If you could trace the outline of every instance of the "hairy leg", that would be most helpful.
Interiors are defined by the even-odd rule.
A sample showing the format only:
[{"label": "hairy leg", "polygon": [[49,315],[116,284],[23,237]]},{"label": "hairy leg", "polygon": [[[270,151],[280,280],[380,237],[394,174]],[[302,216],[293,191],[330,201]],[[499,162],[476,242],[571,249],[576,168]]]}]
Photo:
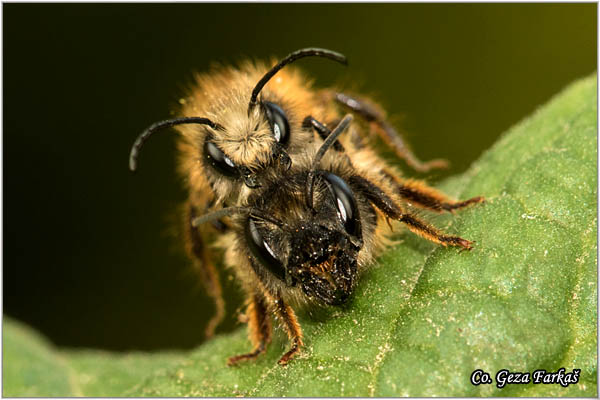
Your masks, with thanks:
[{"label": "hairy leg", "polygon": [[280,359],[278,363],[283,366],[287,365],[290,359],[300,352],[300,350],[303,345],[302,337],[303,337],[302,331],[295,314],[292,308],[284,302],[281,298],[277,298],[274,302],[274,311],[277,317],[284,328],[285,329],[289,339],[292,343],[292,347]]},{"label": "hairy leg", "polygon": [[228,365],[232,366],[241,361],[254,359],[266,351],[266,347],[271,341],[271,337],[272,327],[264,297],[258,294],[252,296],[249,300],[246,312],[246,316],[248,321],[248,327],[249,337],[254,347],[252,352],[231,357],[228,360]]},{"label": "hairy leg", "polygon": [[396,193],[407,201],[413,203],[417,206],[423,208],[438,212],[451,212],[468,206],[474,204],[484,202],[484,198],[479,196],[463,201],[455,201],[451,199],[443,193],[435,189],[430,187],[424,182],[416,180],[404,180],[386,171],[386,175],[395,187]]},{"label": "hairy leg", "polygon": [[448,168],[448,161],[441,159],[436,159],[425,162],[419,160],[405,143],[401,136],[397,131],[387,120],[384,114],[376,104],[370,104],[365,100],[347,95],[343,93],[327,92],[334,100],[353,111],[360,116],[366,121],[372,123],[375,128],[375,132],[393,149],[398,156],[404,160],[410,167],[419,172],[426,172],[435,169]]},{"label": "hairy leg", "polygon": [[444,246],[454,246],[469,250],[472,248],[472,242],[457,236],[449,235],[425,221],[412,214],[405,211],[386,193],[376,185],[361,176],[356,175],[351,178],[350,183],[365,195],[371,203],[381,210],[387,217],[404,223],[414,233],[426,239]]}]

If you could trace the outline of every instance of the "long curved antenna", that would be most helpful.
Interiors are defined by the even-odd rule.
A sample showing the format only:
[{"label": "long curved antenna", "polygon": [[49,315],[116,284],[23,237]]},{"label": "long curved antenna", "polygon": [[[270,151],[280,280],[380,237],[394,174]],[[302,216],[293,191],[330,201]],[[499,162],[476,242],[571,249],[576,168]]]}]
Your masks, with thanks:
[{"label": "long curved antenna", "polygon": [[195,218],[191,221],[192,227],[197,227],[202,224],[237,214],[246,213],[257,218],[274,224],[283,229],[288,225],[278,219],[252,207],[228,207],[215,211],[211,212]]},{"label": "long curved antenna", "polygon": [[250,113],[252,109],[256,104],[259,93],[269,80],[281,69],[286,65],[304,57],[313,56],[328,58],[344,65],[348,64],[347,59],[344,55],[330,50],[318,48],[305,48],[296,51],[290,54],[283,59],[264,75],[259,81],[253,89],[248,109],[248,113]]},{"label": "long curved antenna", "polygon": [[221,126],[206,118],[196,117],[182,117],[184,118],[179,118],[161,121],[154,123],[139,135],[131,148],[129,160],[129,167],[131,171],[135,171],[137,167],[137,160],[142,147],[144,143],[152,134],[158,130],[169,127],[182,124],[196,124],[207,125],[214,129],[223,129]]},{"label": "long curved antenna", "polygon": [[344,131],[353,119],[352,114],[347,114],[342,120],[327,137],[315,156],[307,177],[307,181],[306,192],[305,190],[307,205],[312,209],[313,207],[313,198],[314,180],[315,172],[321,160],[328,149],[334,144],[337,139]]}]

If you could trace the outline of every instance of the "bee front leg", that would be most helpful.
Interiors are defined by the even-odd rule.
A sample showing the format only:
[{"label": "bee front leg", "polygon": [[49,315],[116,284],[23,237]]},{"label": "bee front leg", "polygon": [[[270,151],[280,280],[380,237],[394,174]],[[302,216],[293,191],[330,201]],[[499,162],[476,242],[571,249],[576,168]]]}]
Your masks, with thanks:
[{"label": "bee front leg", "polygon": [[281,298],[277,298],[274,302],[274,310],[277,317],[285,329],[289,339],[292,343],[291,349],[282,356],[278,362],[279,365],[284,366],[288,364],[289,360],[299,353],[303,344],[302,338],[303,336],[301,328],[297,320],[297,318],[292,308],[284,302]]},{"label": "bee front leg", "polygon": [[271,337],[272,327],[265,303],[265,298],[261,295],[254,295],[249,300],[246,312],[246,316],[248,320],[248,327],[249,337],[255,349],[252,352],[231,357],[228,360],[228,365],[232,366],[243,360],[250,360],[254,359],[266,351],[266,347],[271,341]]}]

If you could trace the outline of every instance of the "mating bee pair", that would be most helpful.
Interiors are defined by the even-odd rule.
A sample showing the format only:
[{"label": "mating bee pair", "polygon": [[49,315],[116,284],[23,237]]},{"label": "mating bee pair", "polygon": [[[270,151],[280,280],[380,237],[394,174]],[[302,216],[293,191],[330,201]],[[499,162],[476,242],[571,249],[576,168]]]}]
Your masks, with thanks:
[{"label": "mating bee pair", "polygon": [[145,140],[157,130],[177,125],[179,130],[180,172],[185,179],[189,192],[185,215],[187,249],[209,294],[215,300],[216,312],[205,332],[210,337],[224,316],[224,303],[212,248],[216,247],[224,253],[225,264],[233,269],[248,298],[246,315],[253,352],[229,358],[229,364],[256,357],[265,351],[271,339],[273,314],[289,336],[291,347],[278,361],[284,366],[303,347],[303,334],[292,307],[314,304],[334,306],[345,303],[352,293],[359,276],[386,245],[390,220],[400,221],[416,234],[441,245],[471,249],[472,241],[446,234],[410,212],[406,204],[438,212],[450,212],[484,200],[480,197],[457,202],[421,182],[401,178],[399,172],[382,160],[368,144],[372,132],[378,133],[411,168],[421,172],[445,166],[444,160],[421,162],[410,151],[376,104],[329,89],[316,90],[300,72],[290,68],[280,71],[286,65],[304,57],[315,56],[346,64],[345,56],[329,50],[310,48],[293,52],[272,67],[248,62],[237,68],[216,67],[208,73],[196,77],[196,84],[183,101],[182,117],[154,124],[140,135],[131,150],[130,169],[136,170],[138,154]]}]

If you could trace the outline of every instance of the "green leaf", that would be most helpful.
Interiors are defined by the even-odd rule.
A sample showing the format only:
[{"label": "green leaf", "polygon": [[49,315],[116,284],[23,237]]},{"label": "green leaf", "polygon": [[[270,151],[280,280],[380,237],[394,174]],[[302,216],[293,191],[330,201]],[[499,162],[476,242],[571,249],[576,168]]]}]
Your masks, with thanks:
[{"label": "green leaf", "polygon": [[81,396],[82,394],[72,382],[72,374],[63,358],[51,349],[47,341],[24,326],[5,317],[3,328],[3,396],[39,397],[68,396]]},{"label": "green leaf", "polygon": [[[465,252],[437,247],[405,231],[398,234],[399,243],[379,258],[377,265],[364,276],[350,305],[315,316],[299,315],[306,339],[306,350],[283,369],[275,363],[289,345],[279,330],[266,355],[253,362],[232,368],[225,366],[226,357],[251,350],[244,329],[218,337],[187,354],[113,354],[104,352],[59,350],[9,319],[4,322],[4,396],[476,396],[595,396],[597,392],[597,327],[596,211],[597,181],[596,80],[593,76],[574,84],[533,115],[509,131],[465,173],[442,184],[444,190],[460,199],[483,194],[488,202],[450,216],[435,217],[435,224],[476,242],[473,252]],[[501,369],[530,373],[538,369],[555,371],[561,368],[582,370],[578,383],[565,388],[559,385],[508,385],[500,390],[495,384],[474,386],[469,382],[472,371],[480,368],[493,376]]]},{"label": "green leaf", "polygon": [[118,354],[95,350],[76,350],[62,351],[55,348],[38,334],[16,321],[5,317],[3,327],[3,397],[67,397],[78,396],[117,397],[134,388],[149,374],[159,374],[186,359],[182,354],[164,352],[159,354],[139,353]]}]

